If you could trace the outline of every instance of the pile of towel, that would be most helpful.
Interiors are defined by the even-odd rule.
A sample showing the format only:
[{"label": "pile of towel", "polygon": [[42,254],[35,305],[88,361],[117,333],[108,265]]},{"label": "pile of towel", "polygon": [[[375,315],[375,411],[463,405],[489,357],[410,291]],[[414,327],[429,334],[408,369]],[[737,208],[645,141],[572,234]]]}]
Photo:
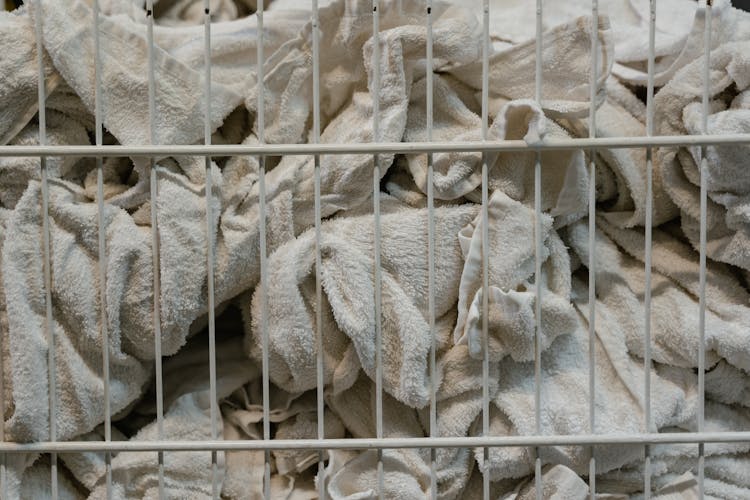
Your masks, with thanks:
[{"label": "pile of towel", "polygon": [[[222,440],[263,439],[263,327],[268,335],[270,432],[273,439],[315,439],[322,416],[326,438],[373,438],[376,434],[377,329],[382,329],[382,427],[385,437],[482,436],[483,358],[488,357],[489,431],[492,436],[535,435],[535,359],[537,332],[541,351],[541,434],[695,432],[698,420],[700,168],[706,163],[707,221],[705,431],[738,431],[750,428],[750,175],[744,166],[748,145],[705,147],[662,147],[654,152],[650,368],[645,366],[646,152],[642,149],[542,152],[541,218],[534,215],[534,153],[434,153],[434,279],[432,309],[428,260],[428,155],[380,154],[380,189],[373,193],[374,156],[363,153],[320,157],[320,261],[316,259],[314,159],[303,155],[265,158],[265,239],[261,233],[260,163],[248,156],[212,158],[208,170],[202,157],[166,156],[155,158],[158,197],[152,200],[148,158],[103,158],[106,275],[99,270],[96,162],[92,158],[48,157],[52,322],[46,321],[41,166],[38,158],[0,157],[0,352],[6,441],[28,442],[49,440],[48,330],[55,337],[57,440],[103,440],[104,414],[103,348],[109,352],[112,440],[157,440],[152,212],[158,222],[159,313],[163,362],[164,440],[209,440],[212,436],[208,343],[208,245],[214,248],[218,421]],[[428,71],[433,75],[433,141],[481,141],[482,26],[479,2],[433,2],[433,65],[428,67],[425,4],[411,0],[379,2],[380,32],[373,36],[371,0],[319,1],[321,143],[373,142],[375,109],[383,142],[426,141]],[[302,144],[313,140],[313,28],[308,0],[266,1],[263,73],[258,73],[256,1],[211,0],[211,116],[204,117],[203,0],[154,0],[155,137],[159,144],[201,144],[206,118],[215,144],[259,144],[258,97],[264,98],[265,143]],[[546,2],[542,37],[543,99],[535,101],[535,2],[492,0],[490,8],[488,139],[534,142],[565,138],[645,136],[646,109],[643,96],[649,24],[648,1],[599,0],[600,17],[592,19],[590,1]],[[92,0],[43,1],[0,14],[0,145],[39,144],[38,86],[44,77],[47,145],[91,145],[95,126],[95,62]],[[750,133],[750,16],[718,0],[712,6],[709,106],[706,128],[702,121],[705,9],[691,0],[663,0],[656,13],[655,132],[661,135]],[[382,452],[384,498],[481,498],[483,478],[489,477],[493,498],[535,498],[534,449],[520,447],[489,449],[393,449]],[[143,0],[100,1],[101,109],[105,144],[149,144],[147,16]],[[313,499],[321,486],[334,499],[368,499],[378,495],[378,452],[278,450],[269,453],[272,498]],[[595,456],[597,492],[611,499],[643,496],[643,446],[541,447],[543,495],[550,498],[588,498],[589,459]],[[170,498],[210,498],[215,480],[223,498],[262,498],[264,451],[217,452],[214,477],[211,452],[165,452],[163,488]],[[712,498],[750,498],[750,442],[705,446],[705,493]],[[656,499],[698,496],[697,445],[651,446],[651,482]],[[105,458],[102,453],[60,454],[59,486],[61,498],[107,498]],[[115,453],[111,460],[113,498],[158,498],[157,454]],[[2,490],[12,499],[50,496],[49,457],[37,454],[6,455]],[[317,355],[323,355],[324,414],[317,415]],[[381,318],[376,317],[375,251],[380,252]],[[482,218],[482,162],[488,165],[487,222]],[[588,190],[596,192],[595,235],[589,234]],[[647,369],[651,383],[651,428],[645,429]],[[595,350],[595,393],[589,393],[589,349]],[[261,240],[266,242],[268,280],[261,286]],[[436,387],[437,428],[429,428],[432,387]],[[38,67],[35,22],[41,20],[42,72]],[[380,204],[380,247],[375,249],[375,200]],[[541,235],[541,273],[536,272],[535,228]],[[596,277],[595,304],[589,304],[589,270]],[[596,427],[589,429],[589,400],[596,401]],[[316,276],[321,276],[322,301],[316,301]],[[589,131],[591,106],[596,110],[596,130]],[[595,323],[595,345],[589,346],[589,324]],[[429,366],[432,346],[437,350],[435,371]],[[207,202],[215,216],[207,229]]]}]

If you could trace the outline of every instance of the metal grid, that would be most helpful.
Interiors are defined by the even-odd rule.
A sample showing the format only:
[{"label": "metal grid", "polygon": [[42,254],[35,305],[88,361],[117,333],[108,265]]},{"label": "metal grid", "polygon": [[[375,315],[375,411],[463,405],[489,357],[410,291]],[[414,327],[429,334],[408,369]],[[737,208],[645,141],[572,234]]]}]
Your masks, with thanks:
[{"label": "metal grid", "polygon": [[[656,0],[650,0],[646,137],[595,137],[595,111],[592,105],[589,115],[589,137],[546,141],[532,145],[520,140],[488,141],[489,35],[489,0],[483,0],[482,18],[483,34],[481,112],[482,138],[480,142],[432,142],[433,92],[432,71],[426,73],[427,142],[385,143],[379,141],[378,99],[374,99],[374,141],[369,144],[320,144],[320,63],[318,1],[310,0],[313,43],[313,132],[311,144],[264,144],[264,89],[258,91],[257,122],[259,145],[211,145],[211,13],[209,0],[204,0],[205,116],[203,145],[160,145],[154,123],[155,105],[153,0],[147,0],[149,144],[134,146],[103,146],[101,63],[99,45],[99,4],[94,0],[92,26],[95,48],[95,146],[46,146],[45,90],[42,57],[42,15],[37,16],[35,25],[39,73],[39,146],[0,146],[0,156],[40,157],[43,213],[43,244],[50,396],[49,441],[32,443],[7,442],[0,425],[0,474],[5,485],[7,455],[23,452],[50,453],[52,498],[58,498],[57,452],[99,452],[105,454],[107,497],[112,493],[111,455],[117,452],[150,451],[158,452],[159,496],[164,497],[164,451],[211,451],[213,498],[219,498],[217,452],[233,450],[265,450],[264,495],[270,499],[270,450],[309,449],[319,450],[319,478],[324,478],[324,451],[335,449],[378,449],[378,483],[382,494],[385,473],[381,453],[388,448],[431,448],[431,492],[436,496],[436,448],[483,447],[486,461],[491,447],[533,447],[535,451],[535,481],[537,498],[542,498],[541,447],[565,445],[583,446],[633,444],[644,446],[644,492],[647,499],[651,492],[650,445],[677,443],[698,445],[698,486],[702,497],[704,478],[704,443],[750,442],[750,432],[706,432],[704,426],[705,380],[706,199],[706,145],[750,144],[747,135],[707,135],[711,1],[698,6],[707,14],[702,105],[702,136],[653,136],[654,114],[654,55]],[[109,393],[109,355],[106,347],[102,352],[104,389],[104,442],[56,440],[56,369],[52,315],[48,171],[47,156],[87,156],[96,158],[99,243],[100,299],[105,304],[106,261],[103,213],[103,157],[138,156],[150,158],[151,199],[156,200],[159,167],[154,160],[155,155],[179,155],[205,156],[207,209],[206,228],[210,233],[214,216],[208,198],[211,193],[211,156],[229,155],[255,156],[259,159],[260,261],[262,289],[267,290],[265,156],[294,154],[314,156],[317,330],[317,439],[272,440],[270,436],[267,294],[263,293],[261,310],[263,414],[263,440],[221,440],[217,426],[216,369],[213,257],[213,239],[207,237],[211,441],[164,441],[160,322],[159,241],[157,211],[151,210],[153,265],[157,441],[112,441]],[[595,223],[595,154],[604,148],[646,148],[647,190],[645,236],[645,290],[644,383],[645,415],[642,434],[614,434],[596,426],[595,385],[595,252],[589,252],[589,434],[567,435],[543,435],[540,427],[543,402],[541,395],[541,280],[536,280],[535,377],[535,436],[490,436],[489,425],[488,293],[483,294],[482,437],[442,437],[437,435],[435,316],[435,232],[432,154],[439,152],[482,152],[482,239],[485,245],[488,239],[488,154],[495,151],[536,152],[534,183],[536,221],[541,215],[541,151],[578,149],[589,151],[589,248],[593,248]],[[320,155],[367,153],[374,156],[373,184],[376,345],[376,437],[372,439],[326,439],[324,433],[321,261]],[[700,145],[700,263],[699,344],[697,433],[656,433],[651,431],[651,246],[653,209],[652,174],[652,152],[654,147]],[[428,226],[429,322],[432,339],[428,365],[432,379],[429,410],[430,436],[423,438],[388,438],[383,436],[380,228],[379,188],[383,153],[428,153]],[[543,1],[536,0],[536,52],[535,101],[541,104],[543,72],[541,54]],[[427,43],[427,68],[433,67],[432,0],[423,0]],[[263,86],[263,2],[259,2],[256,15],[258,28],[257,67],[259,85]],[[379,0],[372,0],[373,60],[379,60]],[[540,224],[535,224],[535,275],[541,275],[542,238]],[[592,499],[596,489],[596,464],[592,449],[589,482]],[[483,288],[488,288],[488,250],[483,247]],[[102,306],[101,333],[104,347],[108,346],[106,311]],[[595,99],[596,63],[595,57],[590,76],[591,102]],[[380,89],[379,64],[373,64],[375,93]],[[489,474],[484,474],[483,497],[490,498]],[[598,19],[597,0],[591,0],[592,23]],[[321,499],[326,496],[324,480],[317,482]],[[594,35],[591,50],[596,53],[598,40]],[[41,9],[42,0],[33,0],[34,8]],[[0,413],[4,413],[5,401],[0,401]]]}]

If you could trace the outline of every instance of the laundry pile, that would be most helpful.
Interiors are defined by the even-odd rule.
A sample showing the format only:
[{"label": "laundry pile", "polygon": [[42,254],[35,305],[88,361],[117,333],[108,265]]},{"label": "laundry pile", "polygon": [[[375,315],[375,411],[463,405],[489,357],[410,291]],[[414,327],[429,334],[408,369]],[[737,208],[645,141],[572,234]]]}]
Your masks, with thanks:
[{"label": "laundry pile", "polygon": [[[219,438],[235,440],[263,439],[262,365],[264,324],[268,335],[271,438],[317,438],[317,338],[322,334],[325,438],[375,437],[377,325],[382,327],[382,427],[385,437],[482,436],[483,301],[488,299],[489,431],[494,436],[535,435],[535,335],[538,322],[541,353],[541,434],[589,434],[589,400],[596,401],[595,433],[695,432],[698,421],[700,148],[658,147],[653,154],[653,237],[651,297],[651,429],[645,429],[645,291],[647,163],[644,148],[542,152],[542,217],[534,217],[534,152],[488,154],[488,227],[483,227],[481,153],[434,153],[434,324],[431,328],[428,261],[427,154],[379,154],[380,190],[373,195],[373,154],[322,155],[320,161],[321,259],[316,263],[314,158],[305,155],[265,158],[265,234],[261,233],[260,165],[256,156],[213,157],[208,170],[202,157],[156,157],[157,199],[152,199],[149,159],[107,157],[103,161],[106,274],[99,269],[96,161],[92,157],[48,157],[52,324],[46,325],[41,167],[39,158],[0,157],[0,324],[5,440],[19,442],[48,441],[50,433],[47,325],[55,336],[57,440],[102,440],[104,416],[103,346],[109,353],[112,439],[138,441],[159,439],[156,417],[152,211],[158,223],[159,321],[163,359],[164,440],[211,440],[208,340],[208,242],[214,247]],[[433,3],[433,67],[428,67],[425,2],[381,0],[378,10],[381,32],[374,38],[371,0],[319,1],[321,139],[324,144],[374,142],[376,109],[380,142],[427,141],[427,72],[433,72],[433,141],[481,141],[482,26],[479,2]],[[590,0],[544,3],[542,46],[542,100],[534,101],[536,4],[526,0],[492,0],[490,10],[488,140],[524,140],[529,143],[589,136],[589,109],[596,106],[596,137],[645,136],[649,1],[599,0],[600,17],[592,20]],[[253,0],[211,0],[211,125],[213,144],[258,145],[258,98],[264,99],[265,143],[294,144],[313,141],[313,63],[310,1],[268,1],[263,24],[263,80],[260,86],[256,50],[260,34]],[[93,0],[45,0],[0,14],[0,145],[39,144],[38,69],[35,24],[40,15],[47,145],[93,144],[96,100]],[[737,431],[750,429],[750,177],[748,144],[706,147],[707,218],[705,431]],[[203,0],[154,1],[154,132],[157,144],[202,144],[205,127]],[[437,493],[432,491],[430,449],[391,449],[383,451],[383,499],[481,498],[483,477],[490,477],[493,498],[535,498],[533,447],[436,450]],[[105,144],[150,144],[147,17],[143,0],[100,0],[101,113]],[[689,0],[659,0],[656,11],[654,132],[665,135],[702,134],[705,9]],[[712,6],[708,134],[750,133],[750,17],[722,0]],[[544,498],[588,499],[589,458],[596,458],[596,485],[603,498],[643,497],[643,446],[542,447]],[[377,451],[326,451],[324,477],[318,478],[318,451],[270,451],[272,498],[316,499],[320,479],[331,499],[369,499],[378,494]],[[705,444],[705,492],[711,498],[750,498],[750,443]],[[698,495],[698,445],[660,445],[650,447],[653,495],[665,499]],[[169,499],[212,496],[211,452],[165,452],[163,484]],[[159,481],[156,452],[115,453],[111,460],[113,498],[157,498]],[[264,451],[218,452],[219,489],[223,498],[263,498]],[[63,453],[58,456],[60,498],[107,498],[103,453]],[[10,499],[50,496],[49,456],[9,453],[2,489]],[[595,252],[595,393],[589,393],[589,256]],[[380,205],[381,318],[376,318],[374,195]],[[589,245],[588,194],[593,181],[598,206],[593,249]],[[437,429],[429,429],[432,376],[437,383]],[[260,242],[267,244],[267,288],[260,287]],[[541,233],[541,274],[535,272],[535,225]],[[483,289],[484,247],[487,251],[489,289]],[[429,363],[433,340],[438,351],[434,375]],[[322,284],[321,310],[316,300],[316,275]],[[215,215],[207,229],[207,198]]]}]

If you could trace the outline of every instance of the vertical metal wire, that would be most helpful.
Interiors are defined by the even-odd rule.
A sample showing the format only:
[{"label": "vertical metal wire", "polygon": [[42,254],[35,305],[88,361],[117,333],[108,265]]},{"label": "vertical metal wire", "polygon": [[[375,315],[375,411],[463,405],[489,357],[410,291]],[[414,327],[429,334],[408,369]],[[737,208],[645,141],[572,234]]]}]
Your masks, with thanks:
[{"label": "vertical metal wire", "polygon": [[[489,399],[489,338],[488,327],[489,305],[489,217],[488,213],[489,197],[489,169],[487,152],[482,152],[482,188],[481,192],[482,244],[482,347],[483,354],[482,367],[482,431],[484,436],[489,436],[489,422],[490,418]],[[482,68],[481,103],[482,140],[486,142],[488,133],[489,87],[489,52],[490,48],[489,33],[489,0],[483,0]],[[483,475],[483,500],[488,500],[490,493],[489,469]],[[485,463],[489,468],[490,451],[488,447],[483,447],[483,458]]]},{"label": "vertical metal wire", "polygon": [[[321,268],[322,264],[321,251],[321,188],[320,155],[315,154],[314,159],[314,201],[315,223],[316,273],[316,300],[315,319],[316,323],[317,377],[317,439],[325,439],[324,404],[324,351],[322,315],[322,291]],[[318,0],[312,0],[313,71],[313,142],[317,145],[320,141],[320,67],[319,28],[319,13]],[[325,476],[325,450],[320,449],[318,453],[318,495],[320,499],[326,499]]]},{"label": "vertical metal wire", "polygon": [[[111,413],[110,390],[109,343],[106,288],[106,281],[107,259],[105,241],[106,236],[105,231],[103,175],[103,157],[96,157],[97,177],[97,195],[99,271],[100,321],[102,340],[102,366],[104,409],[104,435],[105,442],[111,442]],[[94,61],[95,91],[95,141],[97,146],[102,145],[103,139],[102,106],[102,76],[99,29],[99,0],[94,0],[93,7]],[[107,500],[112,498],[112,481],[111,454],[108,450],[105,454],[105,479]]]},{"label": "vertical metal wire", "polygon": [[[41,173],[42,209],[43,269],[45,288],[45,327],[48,344],[48,374],[49,396],[49,438],[51,443],[57,441],[56,416],[57,416],[55,342],[54,328],[52,310],[52,283],[51,240],[49,216],[49,187],[46,157],[40,157]],[[37,49],[39,144],[44,146],[47,142],[46,133],[46,100],[45,75],[43,62],[42,21],[43,13],[41,0],[36,0],[35,35]],[[58,484],[57,453],[52,452],[50,456],[51,468],[51,495],[54,500],[59,497]]]},{"label": "vertical metal wire", "polygon": [[[437,425],[437,397],[438,385],[436,373],[436,340],[437,334],[435,326],[435,221],[434,208],[434,170],[432,153],[427,153],[428,168],[427,177],[428,238],[428,310],[430,338],[431,339],[429,365],[431,386],[429,419],[430,437],[435,437],[439,435]],[[426,0],[426,33],[427,37],[426,54],[426,117],[427,141],[432,141],[433,135],[433,35],[432,0]],[[434,448],[430,448],[430,491],[432,500],[437,500],[437,475],[436,456],[438,451]]]},{"label": "vertical metal wire", "polygon": [[[534,181],[535,203],[535,287],[536,291],[535,312],[536,325],[535,332],[535,430],[537,435],[541,435],[541,307],[542,296],[541,277],[541,263],[542,245],[541,222],[541,152],[537,151],[536,156]],[[536,44],[535,73],[535,99],[541,107],[542,87],[542,0],[536,0]],[[540,449],[535,447],[535,487],[537,500],[542,500],[542,482]]]},{"label": "vertical metal wire", "polygon": [[[596,313],[595,309],[596,301],[595,240],[596,230],[596,171],[595,164],[596,150],[590,150],[589,179],[588,217],[589,227],[589,260],[588,264],[589,276],[589,288],[588,292],[589,310],[589,430],[592,435],[596,432],[595,418],[596,414],[595,381],[596,366],[595,345],[596,334],[595,325]],[[598,74],[598,0],[592,0],[591,39],[591,54],[592,62],[590,78],[589,138],[596,138],[596,85]],[[596,470],[595,447],[591,445],[590,450],[589,473],[589,493],[591,500],[595,499],[596,483]]]},{"label": "vertical metal wire", "polygon": [[[214,251],[213,230],[214,220],[212,200],[212,179],[211,156],[205,156],[205,194],[206,206],[207,270],[209,363],[211,436],[213,440],[218,440],[218,409],[216,371],[216,354],[214,272]],[[210,27],[211,23],[210,0],[204,0],[204,102],[205,107],[204,122],[204,145],[211,145],[211,34]],[[212,481],[212,498],[219,499],[219,481],[217,451],[211,451]]]},{"label": "vertical metal wire", "polygon": [[[259,238],[261,281],[261,321],[262,343],[262,377],[263,421],[263,434],[264,440],[270,440],[270,392],[269,369],[268,295],[268,282],[266,236],[266,219],[265,156],[261,155],[258,159],[259,163]],[[256,13],[257,20],[258,38],[256,57],[257,61],[258,92],[257,101],[257,134],[259,143],[264,144],[265,115],[264,70],[264,30],[263,25],[264,1],[259,1]],[[270,450],[266,449],[264,453],[264,499],[271,500],[271,483]]]},{"label": "vertical metal wire", "polygon": [[[644,432],[649,433],[651,429],[651,370],[652,366],[651,357],[651,331],[652,235],[653,205],[653,171],[652,148],[648,147],[646,151],[646,178],[647,184],[646,203],[645,238],[645,283],[644,306],[645,313],[644,326]],[[654,87],[655,39],[656,0],[650,0],[649,33],[647,98],[646,103],[646,133],[649,138],[653,135],[654,111],[653,107]],[[644,499],[649,499],[651,495],[651,462],[650,445],[645,445],[644,450]]]},{"label": "vertical metal wire", "polygon": [[[375,295],[374,299],[376,350],[376,436],[379,440],[383,436],[382,377],[382,329],[381,306],[382,295],[380,242],[381,238],[380,211],[380,180],[381,176],[380,155],[374,154],[373,185],[374,237],[374,273]],[[380,50],[379,27],[379,0],[372,0],[373,17],[373,142],[379,142],[380,138],[379,124],[380,102]],[[384,492],[384,483],[383,450],[379,448],[377,469],[378,495],[382,500]]]},{"label": "vertical metal wire", "polygon": [[[149,163],[150,169],[151,223],[153,274],[154,332],[155,360],[157,433],[160,440],[164,439],[163,410],[162,342],[160,300],[161,289],[160,284],[159,240],[157,211],[158,197],[158,167],[155,163],[154,158],[150,156]],[[151,144],[157,144],[157,133],[155,125],[155,79],[153,27],[153,0],[147,0],[148,77],[149,136]],[[158,451],[158,487],[160,500],[165,497],[164,486],[164,451]]]},{"label": "vertical metal wire", "polygon": [[[697,427],[698,432],[704,432],[705,408],[705,320],[706,298],[707,208],[707,169],[706,146],[701,146],[700,151],[700,245],[699,296],[699,347],[698,370],[698,398]],[[708,125],[710,80],[711,7],[711,0],[706,0],[705,11],[704,55],[703,78],[702,113],[701,131],[704,135],[708,134]],[[699,491],[700,498],[704,497],[704,474],[705,456],[704,443],[699,443],[698,477]]]}]

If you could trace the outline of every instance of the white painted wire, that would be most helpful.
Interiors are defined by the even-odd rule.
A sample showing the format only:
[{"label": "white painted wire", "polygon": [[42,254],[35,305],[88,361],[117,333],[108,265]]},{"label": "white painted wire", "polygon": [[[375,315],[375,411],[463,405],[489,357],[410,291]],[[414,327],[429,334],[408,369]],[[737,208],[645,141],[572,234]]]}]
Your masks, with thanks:
[{"label": "white painted wire", "polygon": [[[374,157],[373,184],[374,240],[374,275],[375,293],[374,302],[375,324],[376,398],[376,438],[383,439],[383,415],[382,380],[383,376],[382,363],[382,322],[381,311],[382,291],[381,258],[380,186],[381,172],[380,157],[377,153]],[[372,0],[373,36],[373,88],[372,92],[373,106],[373,141],[377,142],[380,138],[379,124],[380,106],[380,48],[379,27],[380,21],[379,0]],[[382,499],[384,492],[384,476],[383,449],[378,449],[377,468],[378,497]]]},{"label": "white painted wire", "polygon": [[[216,347],[214,273],[214,247],[213,232],[214,220],[212,198],[212,160],[210,156],[205,156],[205,177],[206,231],[207,250],[206,254],[207,272],[208,326],[209,361],[209,378],[211,438],[215,440],[219,437],[218,426],[219,412],[217,394],[216,365]],[[204,145],[211,145],[211,21],[210,0],[204,0]],[[217,452],[211,452],[212,481],[212,498],[218,499],[220,494],[218,463]]]},{"label": "white painted wire", "polygon": [[[315,310],[316,332],[317,367],[317,431],[318,439],[325,439],[325,426],[324,417],[325,413],[324,398],[324,352],[322,312],[322,292],[321,269],[322,264],[321,251],[321,186],[320,155],[315,154],[314,159],[314,192],[316,271],[315,275],[316,285],[316,306]],[[319,13],[318,0],[312,0],[313,73],[313,143],[317,145],[320,141],[320,63],[319,30]],[[321,449],[318,452],[318,474],[317,478],[318,494],[320,499],[326,499],[325,476],[325,450]]]},{"label": "white painted wire", "polygon": [[[439,435],[437,425],[437,396],[438,386],[436,366],[436,340],[437,334],[435,326],[435,227],[434,200],[434,170],[432,153],[427,153],[428,170],[427,175],[428,241],[428,308],[430,339],[431,339],[429,361],[430,382],[429,437],[435,437]],[[432,141],[433,135],[433,33],[432,6],[432,0],[426,0],[426,32],[427,36],[426,55],[426,122],[427,142]],[[430,490],[432,499],[437,500],[437,481],[436,448],[431,448],[430,453]]]},{"label": "white painted wire", "polygon": [[141,157],[162,156],[277,156],[290,155],[399,154],[450,152],[526,152],[592,149],[627,149],[653,147],[682,147],[708,145],[723,146],[748,144],[748,134],[722,134],[718,135],[667,135],[650,137],[636,136],[584,138],[548,138],[542,143],[529,144],[522,140],[455,141],[405,142],[270,144],[248,145],[241,144],[206,145],[110,145],[98,146],[94,145],[0,146],[0,157],[81,156]]},{"label": "white painted wire", "polygon": [[[263,424],[263,432],[264,440],[270,440],[270,394],[269,361],[268,301],[267,238],[266,210],[265,163],[266,157],[262,155],[258,156],[259,165],[259,237],[261,286],[262,374]],[[258,80],[257,115],[257,130],[258,140],[261,145],[265,142],[265,115],[264,30],[263,26],[264,2],[260,0],[256,11],[258,35],[257,52],[256,52]],[[271,500],[271,478],[270,449],[264,449],[264,480],[263,489],[265,500]]]},{"label": "white painted wire", "polygon": [[[589,433],[596,434],[596,407],[595,388],[596,358],[595,351],[596,331],[595,327],[596,313],[596,252],[595,247],[596,237],[596,150],[590,150],[588,207],[589,239],[589,260],[588,264],[589,276],[588,290],[589,312],[589,406]],[[591,68],[589,86],[590,86],[589,131],[589,138],[596,138],[596,104],[598,69],[598,26],[599,20],[597,0],[592,0],[591,29]],[[591,500],[594,500],[596,493],[596,467],[595,448],[591,446],[589,465],[589,493]]]},{"label": "white painted wire", "polygon": [[[698,399],[697,428],[698,432],[704,432],[705,408],[705,341],[706,279],[707,227],[707,163],[706,146],[700,148],[700,228],[699,245],[700,249],[699,290],[699,347],[698,370]],[[708,135],[708,122],[710,91],[711,9],[712,0],[705,0],[705,17],[703,77],[702,112],[701,135]],[[699,443],[698,479],[699,493],[700,498],[703,498],[705,490],[704,482],[705,472],[705,448],[704,443]]]},{"label": "white painted wire", "polygon": [[[489,421],[490,417],[489,402],[489,338],[488,327],[489,305],[489,217],[488,213],[489,197],[489,169],[487,152],[482,152],[482,168],[481,172],[482,180],[481,198],[482,236],[482,347],[483,354],[482,365],[482,436],[489,436]],[[489,32],[489,0],[483,0],[482,71],[481,110],[482,132],[482,140],[486,142],[488,131],[489,91],[489,53],[490,49]],[[490,495],[489,470],[483,476],[483,499],[488,500]],[[489,468],[490,456],[490,451],[489,447],[483,447],[483,461]]]},{"label": "white painted wire", "polygon": [[[161,289],[160,284],[159,239],[157,210],[158,204],[158,167],[153,158],[150,158],[151,232],[152,240],[154,324],[155,366],[156,392],[156,410],[157,432],[159,440],[164,439],[163,410],[162,338],[160,300]],[[153,25],[153,0],[146,0],[147,14],[148,68],[148,92],[149,128],[150,144],[158,143],[155,122],[155,79]],[[164,483],[164,451],[158,451],[158,492],[160,500],[165,498]]]},{"label": "white painted wire", "polygon": [[[98,257],[100,309],[100,326],[102,338],[102,368],[103,386],[104,426],[105,442],[111,441],[111,417],[109,351],[109,340],[106,292],[106,273],[107,265],[104,205],[103,172],[103,157],[96,157],[97,177]],[[101,146],[103,141],[101,63],[99,27],[99,0],[94,0],[93,7],[94,61],[95,89],[95,141],[97,146]],[[106,496],[108,500],[112,498],[112,481],[111,452],[105,452],[105,480]]]},{"label": "white painted wire", "polygon": [[[534,343],[535,347],[535,379],[534,383],[535,391],[535,431],[536,435],[541,435],[541,337],[541,304],[542,300],[541,271],[542,238],[541,229],[541,152],[537,150],[534,175],[535,233],[535,289],[536,293],[535,308],[535,317],[536,323]],[[542,0],[537,0],[536,11],[535,101],[541,106],[542,90]],[[535,447],[535,490],[537,500],[542,500],[542,467],[539,447]]]},{"label": "white painted wire", "polygon": [[519,447],[580,446],[594,445],[607,446],[657,444],[738,443],[750,443],[750,431],[716,432],[636,433],[627,434],[617,433],[558,435],[527,435],[443,437],[429,438],[398,437],[378,439],[366,438],[297,439],[243,440],[163,440],[141,441],[67,441],[22,443],[0,442],[0,453],[12,454],[23,453],[78,453],[87,452],[100,453],[104,451],[119,452],[148,452],[163,451],[167,452],[263,450],[317,450],[322,448],[336,450],[442,448]]},{"label": "white painted wire", "polygon": [[[645,277],[644,308],[645,312],[644,325],[644,432],[650,432],[652,424],[651,417],[651,371],[652,367],[651,326],[652,268],[652,236],[653,214],[653,149],[649,146],[646,150],[646,178],[647,184],[646,203],[645,238]],[[655,38],[656,0],[650,0],[649,21],[649,42],[647,70],[648,74],[646,108],[646,131],[647,137],[653,137],[654,108],[653,104],[654,90]],[[651,458],[650,445],[645,445],[644,450],[644,498],[648,500],[651,495]]]},{"label": "white painted wire", "polygon": [[[45,328],[48,345],[49,425],[50,442],[57,442],[57,428],[56,423],[57,411],[56,388],[57,390],[55,353],[56,347],[52,309],[52,282],[51,241],[49,215],[49,184],[46,157],[40,157],[41,175],[42,209],[43,269],[45,289]],[[43,9],[41,0],[36,0],[35,35],[37,54],[38,80],[38,104],[39,144],[43,145],[47,142],[46,133],[46,102],[45,75],[43,61],[43,33],[42,29]],[[58,483],[58,459],[56,453],[50,453],[51,497],[55,500],[59,498]]]}]

